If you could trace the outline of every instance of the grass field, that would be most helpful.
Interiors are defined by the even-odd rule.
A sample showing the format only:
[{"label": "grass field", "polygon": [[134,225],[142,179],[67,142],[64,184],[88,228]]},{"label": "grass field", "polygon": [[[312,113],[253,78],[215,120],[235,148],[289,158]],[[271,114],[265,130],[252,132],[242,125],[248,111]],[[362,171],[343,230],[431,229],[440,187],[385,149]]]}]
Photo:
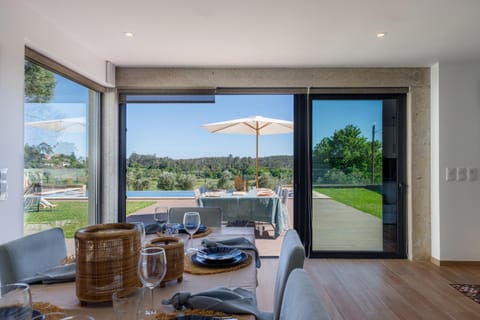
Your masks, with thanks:
[{"label": "grass field", "polygon": [[367,189],[361,188],[314,188],[314,191],[324,194],[337,201],[346,205],[350,206],[359,210],[377,217],[382,218],[382,195],[376,192]]},{"label": "grass field", "polygon": [[[52,227],[61,227],[64,231],[66,238],[73,238],[76,230],[80,228],[88,225],[88,214],[87,201],[49,201],[57,206],[54,208],[42,209],[38,212],[30,212],[25,214],[25,224],[43,224],[49,225]],[[155,203],[155,201],[127,201],[126,207],[127,215],[149,206]]]}]

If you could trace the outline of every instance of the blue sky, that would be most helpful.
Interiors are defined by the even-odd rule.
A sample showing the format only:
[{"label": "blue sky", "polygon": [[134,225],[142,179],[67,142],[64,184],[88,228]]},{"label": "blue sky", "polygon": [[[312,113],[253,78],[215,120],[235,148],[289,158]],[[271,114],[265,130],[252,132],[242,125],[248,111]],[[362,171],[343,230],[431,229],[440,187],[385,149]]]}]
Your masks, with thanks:
[{"label": "blue sky", "polygon": [[335,130],[343,129],[347,124],[352,124],[360,128],[362,135],[371,140],[373,123],[375,126],[375,140],[382,140],[382,100],[315,100],[312,105],[312,120],[314,124],[312,130],[312,144],[315,145],[327,136],[332,136]]},{"label": "blue sky", "polygon": [[[244,156],[255,157],[255,135],[214,134],[201,127],[202,124],[224,121],[256,115],[293,121],[293,95],[217,95],[215,103],[163,104],[138,104],[128,103],[127,108],[127,156],[134,152],[141,154],[155,154],[161,157],[169,157],[175,159],[181,159],[214,156]],[[353,124],[359,127],[366,138],[371,139],[372,124],[376,124],[376,139],[381,141],[382,113],[382,102],[378,100],[318,100],[313,102],[313,144],[318,143],[323,137],[332,135],[334,131],[343,128],[348,124]],[[57,82],[54,99],[49,104],[25,104],[25,121],[34,121],[87,116],[88,89],[57,75]],[[25,126],[25,141],[30,144],[48,143],[52,145],[59,144],[56,151],[67,153],[74,152],[78,156],[86,157],[86,133],[58,133]],[[259,137],[259,157],[275,155],[293,155],[293,133],[288,134],[264,135]],[[72,142],[66,144],[61,142]]]},{"label": "blue sky", "polygon": [[[215,103],[181,104],[127,104],[127,156],[134,152],[141,154],[155,154],[159,156],[166,156],[176,159],[195,158],[213,156],[246,156],[255,157],[255,135],[214,134],[201,127],[202,124],[224,121],[256,115],[261,115],[267,117],[293,121],[293,95],[271,95],[267,96],[259,95],[220,95],[215,97]],[[259,157],[274,155],[293,155],[293,133],[288,134],[264,135],[259,137]]]}]

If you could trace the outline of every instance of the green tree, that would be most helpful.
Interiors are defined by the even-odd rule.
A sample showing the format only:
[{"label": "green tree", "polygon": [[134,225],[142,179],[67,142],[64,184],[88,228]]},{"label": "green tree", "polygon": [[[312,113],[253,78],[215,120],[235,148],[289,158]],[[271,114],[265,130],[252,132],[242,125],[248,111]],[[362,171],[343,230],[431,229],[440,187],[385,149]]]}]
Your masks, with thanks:
[{"label": "green tree", "polygon": [[[313,153],[313,159],[314,173],[313,180],[322,183],[370,183],[372,163],[372,142],[362,135],[361,130],[356,126],[351,124],[340,130],[336,130],[332,136],[323,138],[314,148]],[[376,173],[375,182],[379,183],[381,179],[381,173],[382,153],[381,144],[378,140],[374,142],[375,157],[374,162]]]},{"label": "green tree", "polygon": [[177,177],[177,183],[176,181],[177,187],[181,190],[192,190],[195,182],[195,177],[192,175],[182,174]]},{"label": "green tree", "polygon": [[38,65],[27,60],[26,59],[24,64],[25,74],[25,102],[44,103],[49,102],[53,98],[56,81],[54,75],[51,71],[45,69]]},{"label": "green tree", "polygon": [[173,173],[169,172],[163,172],[159,175],[157,185],[158,189],[163,190],[173,190],[175,186],[176,182],[175,176]]}]

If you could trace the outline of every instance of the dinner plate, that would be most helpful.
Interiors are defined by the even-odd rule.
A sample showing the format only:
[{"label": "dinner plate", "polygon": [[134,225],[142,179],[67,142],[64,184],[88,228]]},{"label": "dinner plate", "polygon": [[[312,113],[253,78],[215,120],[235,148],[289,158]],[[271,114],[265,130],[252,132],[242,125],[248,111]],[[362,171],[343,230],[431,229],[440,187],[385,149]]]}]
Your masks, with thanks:
[{"label": "dinner plate", "polygon": [[[10,306],[6,307],[1,307],[0,310],[0,319],[7,319],[5,320],[13,319],[11,320],[16,319],[16,317],[23,314],[28,309],[23,307],[17,306]],[[40,320],[44,319],[43,314],[37,310],[33,310],[32,313],[32,319],[39,320]]]},{"label": "dinner plate", "polygon": [[191,257],[192,264],[193,263],[204,267],[217,268],[225,268],[235,266],[242,263],[243,262],[247,259],[248,255],[240,250],[241,253],[231,259],[227,260],[208,260],[198,256],[195,252]]},{"label": "dinner plate", "polygon": [[216,247],[212,247],[203,249],[197,252],[197,256],[201,258],[205,259],[209,261],[225,261],[230,260],[234,258],[242,253],[239,249],[230,247],[218,246]]}]

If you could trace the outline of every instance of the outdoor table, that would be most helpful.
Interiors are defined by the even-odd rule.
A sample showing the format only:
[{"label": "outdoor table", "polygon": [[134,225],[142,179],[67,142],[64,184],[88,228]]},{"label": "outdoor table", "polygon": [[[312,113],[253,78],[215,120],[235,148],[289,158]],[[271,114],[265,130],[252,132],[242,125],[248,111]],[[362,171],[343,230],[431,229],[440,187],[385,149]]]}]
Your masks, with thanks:
[{"label": "outdoor table", "polygon": [[[176,293],[180,291],[188,291],[194,293],[218,287],[234,288],[239,287],[255,292],[257,284],[257,272],[254,261],[246,267],[230,272],[218,273],[210,275],[193,275],[188,273],[184,273],[182,282],[172,281],[167,282],[165,287],[158,287],[154,289],[154,296],[156,307],[160,312],[174,312],[173,306],[168,305],[166,306],[161,304],[162,299],[170,298]],[[76,295],[75,281],[66,283],[48,284],[41,284],[31,285],[32,299],[33,302],[47,302],[63,309],[68,312],[74,313],[91,315],[96,319],[115,319],[113,308],[111,303],[89,303],[85,306],[81,306],[80,302]],[[254,243],[255,240],[253,228],[243,227],[225,227],[221,228],[214,228],[213,232],[206,238],[210,239],[219,240],[240,237],[245,237]],[[253,320],[255,316],[249,315],[234,315],[240,320]],[[203,238],[193,238],[193,245],[196,247],[201,247],[201,242]],[[254,257],[254,252],[250,250],[246,252]]]},{"label": "outdoor table", "polygon": [[234,195],[231,193],[226,193],[220,196],[208,196],[202,195],[199,199],[200,206],[207,207],[220,207],[222,210],[223,221],[231,222],[240,220],[251,221],[257,221],[270,223],[274,227],[275,233],[275,237],[278,237],[284,229],[286,218],[284,215],[286,212],[283,208],[280,197],[278,195],[268,196],[257,196],[254,189],[244,195]]}]

